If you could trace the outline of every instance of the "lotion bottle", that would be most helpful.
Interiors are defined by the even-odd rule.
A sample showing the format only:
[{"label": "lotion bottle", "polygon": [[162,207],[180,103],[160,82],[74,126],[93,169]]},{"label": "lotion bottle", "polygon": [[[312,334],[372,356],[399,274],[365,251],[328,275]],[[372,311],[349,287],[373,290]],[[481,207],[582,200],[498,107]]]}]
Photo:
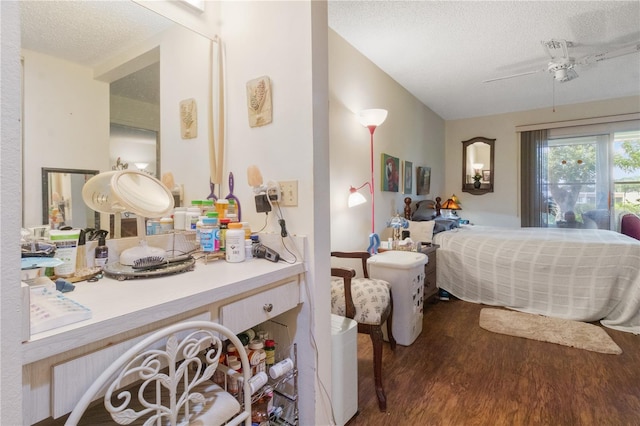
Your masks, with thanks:
[{"label": "lotion bottle", "polygon": [[104,236],[100,236],[99,239],[98,245],[95,249],[95,266],[102,268],[104,267],[108,260],[108,248],[106,245]]}]

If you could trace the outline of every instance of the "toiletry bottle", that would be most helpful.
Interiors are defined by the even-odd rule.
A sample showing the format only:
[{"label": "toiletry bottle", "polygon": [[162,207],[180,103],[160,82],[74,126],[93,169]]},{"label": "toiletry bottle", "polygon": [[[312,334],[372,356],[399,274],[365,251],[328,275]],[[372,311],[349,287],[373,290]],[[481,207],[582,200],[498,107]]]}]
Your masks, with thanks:
[{"label": "toiletry bottle", "polygon": [[95,250],[95,266],[102,268],[104,267],[108,260],[108,248],[106,245],[104,236],[100,236],[99,239],[98,245]]},{"label": "toiletry bottle", "polygon": [[86,256],[86,234],[84,230],[80,230],[80,234],[78,242],[77,250],[76,263],[76,271],[79,271],[87,267]]}]

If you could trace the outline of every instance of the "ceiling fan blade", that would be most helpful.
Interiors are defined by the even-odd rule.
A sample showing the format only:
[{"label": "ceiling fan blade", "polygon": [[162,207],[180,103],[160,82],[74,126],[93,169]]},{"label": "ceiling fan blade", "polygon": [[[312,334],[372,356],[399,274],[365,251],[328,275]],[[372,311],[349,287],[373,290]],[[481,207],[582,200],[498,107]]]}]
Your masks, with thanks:
[{"label": "ceiling fan blade", "polygon": [[563,39],[552,39],[547,41],[540,41],[543,47],[549,56],[552,61],[556,61],[559,59],[569,59],[568,48],[574,44],[571,42],[569,42]]},{"label": "ceiling fan blade", "polygon": [[586,56],[575,62],[581,65],[586,65],[595,63],[621,56],[630,54],[640,52],[640,43],[636,43],[631,45],[618,49],[607,52],[600,53]]},{"label": "ceiling fan blade", "polygon": [[528,75],[537,73],[542,72],[547,70],[545,67],[544,69],[540,69],[532,71],[505,76],[491,79],[484,80],[483,83],[493,82],[495,81],[513,78]]}]

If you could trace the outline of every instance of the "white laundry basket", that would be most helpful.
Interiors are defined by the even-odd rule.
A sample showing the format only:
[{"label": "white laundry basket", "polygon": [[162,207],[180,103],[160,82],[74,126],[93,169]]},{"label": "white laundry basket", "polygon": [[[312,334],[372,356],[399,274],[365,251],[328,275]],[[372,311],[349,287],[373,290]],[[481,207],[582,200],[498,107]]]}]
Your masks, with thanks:
[{"label": "white laundry basket", "polygon": [[[412,344],[422,331],[424,288],[424,266],[428,261],[428,257],[422,253],[406,251],[386,251],[368,258],[368,265],[370,277],[384,280],[390,283],[392,291],[393,301],[392,332],[397,343],[406,346]],[[386,332],[386,326],[382,330]]]},{"label": "white laundry basket", "polygon": [[333,409],[336,425],[341,426],[357,413],[358,405],[358,387],[357,364],[357,322],[348,318],[332,314],[331,319],[332,363],[332,394]]}]

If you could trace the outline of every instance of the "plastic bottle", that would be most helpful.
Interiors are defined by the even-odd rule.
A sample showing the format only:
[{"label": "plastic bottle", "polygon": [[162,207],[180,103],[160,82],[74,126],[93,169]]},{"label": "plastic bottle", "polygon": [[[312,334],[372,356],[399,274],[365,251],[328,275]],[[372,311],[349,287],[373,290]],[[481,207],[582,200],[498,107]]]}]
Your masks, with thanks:
[{"label": "plastic bottle", "polygon": [[271,339],[266,339],[264,343],[264,348],[266,357],[265,360],[265,367],[266,369],[270,369],[275,363],[275,341]]},{"label": "plastic bottle", "polygon": [[173,218],[169,217],[162,217],[160,221],[160,233],[163,234],[167,234],[172,232],[174,228],[174,222]]},{"label": "plastic bottle", "polygon": [[245,239],[245,260],[249,260],[253,258],[253,245],[251,240],[249,239]]},{"label": "plastic bottle", "polygon": [[225,252],[226,248],[226,234],[230,220],[227,218],[221,217],[219,214],[220,241],[220,250],[221,252]]},{"label": "plastic bottle", "polygon": [[251,239],[251,230],[249,222],[241,222],[243,230],[245,231],[245,239]]},{"label": "plastic bottle", "polygon": [[269,374],[272,379],[276,379],[282,376],[293,369],[293,361],[289,358],[285,358],[285,359],[272,366],[269,370]]},{"label": "plastic bottle", "polygon": [[94,254],[94,261],[96,267],[104,268],[108,261],[108,247],[106,246],[105,237],[100,235],[98,245],[95,249]]},{"label": "plastic bottle", "polygon": [[259,372],[250,378],[248,381],[250,385],[251,392],[252,396],[254,394],[266,384],[268,380],[267,374],[264,372]]},{"label": "plastic bottle", "polygon": [[201,240],[200,242],[201,236],[201,231],[203,224],[203,219],[207,217],[205,216],[201,216],[203,215],[199,216],[197,221],[196,224],[196,244],[201,244]]},{"label": "plastic bottle", "polygon": [[259,339],[255,339],[250,342],[249,347],[249,351],[248,356],[249,360],[252,370],[252,374],[254,375],[261,372],[266,373],[266,353],[264,349],[264,345]]},{"label": "plastic bottle", "polygon": [[245,261],[245,245],[244,241],[245,233],[241,224],[237,222],[228,223],[228,229],[225,235],[225,258],[227,262],[236,263]]},{"label": "plastic bottle", "polygon": [[215,211],[214,204],[212,199],[206,199],[201,201],[202,214],[206,216],[209,212]]},{"label": "plastic bottle", "polygon": [[215,204],[216,212],[217,210],[220,219],[226,218],[228,207],[229,202],[225,199],[218,199]]},{"label": "plastic bottle", "polygon": [[236,200],[230,199],[228,200],[227,213],[227,217],[231,218],[232,217],[237,217],[237,207],[235,201]]},{"label": "plastic bottle", "polygon": [[200,244],[203,252],[207,253],[211,253],[216,251],[216,234],[218,233],[217,218],[212,218],[206,217],[202,219],[202,223],[199,234],[200,236]]},{"label": "plastic bottle", "polygon": [[220,249],[220,226],[219,222],[218,213],[214,211],[209,211],[207,214],[207,218],[212,218],[216,220],[216,229],[214,233],[215,242],[214,240],[214,242],[215,246],[214,251],[219,253]]},{"label": "plastic bottle", "polygon": [[186,207],[176,207],[174,210],[174,229],[177,230],[185,230],[186,211]]},{"label": "plastic bottle", "polygon": [[199,207],[189,207],[186,212],[185,223],[185,229],[195,231],[198,218],[201,214],[201,211]]},{"label": "plastic bottle", "polygon": [[[232,394],[233,395],[237,395],[239,391],[238,381],[238,377],[236,375],[232,375],[230,378],[229,383],[228,392]],[[230,363],[229,368],[236,371],[239,373],[243,372],[242,371],[242,365],[240,361],[235,361]]]}]

